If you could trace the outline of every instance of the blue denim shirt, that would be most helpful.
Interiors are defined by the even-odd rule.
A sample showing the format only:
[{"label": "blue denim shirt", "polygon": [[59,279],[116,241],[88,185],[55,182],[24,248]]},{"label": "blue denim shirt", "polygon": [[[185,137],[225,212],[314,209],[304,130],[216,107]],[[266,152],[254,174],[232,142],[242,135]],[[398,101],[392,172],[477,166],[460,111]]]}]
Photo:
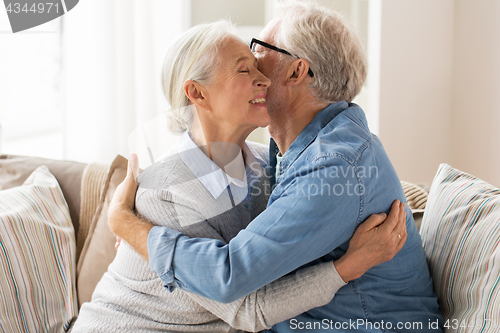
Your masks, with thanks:
[{"label": "blue denim shirt", "polygon": [[[160,276],[167,288],[177,287],[222,302],[231,302],[306,264],[337,259],[347,251],[349,241],[358,225],[374,213],[385,212],[389,214],[391,203],[396,199],[406,202],[400,181],[379,139],[369,131],[364,113],[358,105],[339,102],[330,105],[316,115],[295,140],[284,155],[280,167],[277,184],[270,197],[267,209],[227,244],[214,239],[192,239],[168,228],[154,227],[147,238],[151,269]],[[442,321],[421,241],[410,211],[407,207],[407,240],[404,247],[392,260],[372,268],[358,279],[350,282],[339,290],[331,302],[274,326],[272,331],[287,332],[307,331],[414,332],[441,332]]]}]

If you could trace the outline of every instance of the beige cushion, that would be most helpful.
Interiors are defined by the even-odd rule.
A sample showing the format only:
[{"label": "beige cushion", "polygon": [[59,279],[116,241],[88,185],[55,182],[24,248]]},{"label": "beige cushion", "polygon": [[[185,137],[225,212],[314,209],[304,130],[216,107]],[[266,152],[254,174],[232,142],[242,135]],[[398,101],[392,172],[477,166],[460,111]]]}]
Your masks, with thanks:
[{"label": "beige cushion", "polygon": [[116,237],[109,229],[107,221],[107,215],[109,204],[115,191],[117,186],[122,182],[126,175],[127,167],[127,159],[119,155],[114,161],[109,169],[104,187],[97,210],[93,218],[92,223],[89,229],[89,233],[82,250],[77,267],[78,279],[77,283],[78,293],[78,299],[80,307],[85,302],[89,302],[95,287],[116,255],[116,251],[114,247]]},{"label": "beige cushion", "polygon": [[58,183],[56,179],[45,166],[40,166],[33,172],[22,186],[0,191],[0,327],[2,332],[61,332],[77,313],[75,282],[75,238],[68,207]]},{"label": "beige cushion", "polygon": [[[432,184],[420,232],[434,282],[434,288],[437,294],[447,330],[451,332],[499,332],[500,315],[500,189],[493,186],[471,175],[455,169],[442,163]],[[460,325],[470,325],[467,330]]]},{"label": "beige cushion", "polygon": [[415,210],[421,210],[425,209],[428,195],[428,192],[419,186],[405,181],[401,181],[404,193],[407,200],[407,203],[410,209]]},{"label": "beige cushion", "polygon": [[77,236],[77,261],[79,260],[80,254],[85,244],[86,239],[89,234],[93,219],[99,206],[104,187],[105,186],[109,171],[109,165],[95,163],[91,163],[86,166],[82,176],[80,214],[80,221]]},{"label": "beige cushion", "polygon": [[80,194],[82,174],[86,165],[78,162],[53,160],[43,158],[8,155],[0,155],[0,190],[6,189],[21,185],[36,168],[41,165],[46,165],[51,173],[55,176],[63,192],[66,201],[69,207],[70,214],[76,233],[79,228],[80,204]]},{"label": "beige cushion", "polygon": [[418,229],[420,229],[421,224],[428,196],[428,192],[421,187],[415,184],[404,181],[401,181],[404,193],[406,197],[407,203],[412,212],[415,223]]}]

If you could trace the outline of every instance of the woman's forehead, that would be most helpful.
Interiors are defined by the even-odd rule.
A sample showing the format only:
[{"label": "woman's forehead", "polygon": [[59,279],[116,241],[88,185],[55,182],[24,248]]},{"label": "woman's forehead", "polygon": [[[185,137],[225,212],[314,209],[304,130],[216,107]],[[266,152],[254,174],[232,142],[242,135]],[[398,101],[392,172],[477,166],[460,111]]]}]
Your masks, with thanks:
[{"label": "woman's forehead", "polygon": [[235,65],[245,61],[254,61],[256,60],[248,45],[238,38],[231,38],[225,43],[223,45],[221,49],[220,55],[223,59],[226,64]]},{"label": "woman's forehead", "polygon": [[236,54],[234,58],[233,65],[236,66],[242,63],[250,61],[253,62],[257,62],[257,59],[252,55],[254,54],[247,55],[249,54],[239,54],[241,55]]}]

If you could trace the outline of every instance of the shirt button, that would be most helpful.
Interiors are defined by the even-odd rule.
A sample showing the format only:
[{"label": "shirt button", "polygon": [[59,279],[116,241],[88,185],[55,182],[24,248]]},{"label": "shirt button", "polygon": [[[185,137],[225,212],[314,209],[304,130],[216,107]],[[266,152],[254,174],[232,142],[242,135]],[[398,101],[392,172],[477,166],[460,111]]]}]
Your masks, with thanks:
[{"label": "shirt button", "polygon": [[250,204],[248,203],[246,203],[245,206],[246,208],[250,208]]}]

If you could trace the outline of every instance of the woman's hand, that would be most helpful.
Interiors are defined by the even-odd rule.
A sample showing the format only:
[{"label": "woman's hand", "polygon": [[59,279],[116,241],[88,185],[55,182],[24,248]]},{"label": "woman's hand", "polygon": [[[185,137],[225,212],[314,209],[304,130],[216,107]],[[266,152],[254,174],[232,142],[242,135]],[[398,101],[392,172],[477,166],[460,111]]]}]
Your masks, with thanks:
[{"label": "woman's hand", "polygon": [[391,210],[388,217],[385,213],[375,214],[371,215],[366,221],[359,226],[350,241],[348,251],[334,263],[337,270],[342,279],[347,282],[361,277],[366,271],[375,266],[384,262],[391,260],[396,254],[403,247],[407,237],[406,228],[406,213],[404,209],[405,204],[395,200],[391,206]]}]

